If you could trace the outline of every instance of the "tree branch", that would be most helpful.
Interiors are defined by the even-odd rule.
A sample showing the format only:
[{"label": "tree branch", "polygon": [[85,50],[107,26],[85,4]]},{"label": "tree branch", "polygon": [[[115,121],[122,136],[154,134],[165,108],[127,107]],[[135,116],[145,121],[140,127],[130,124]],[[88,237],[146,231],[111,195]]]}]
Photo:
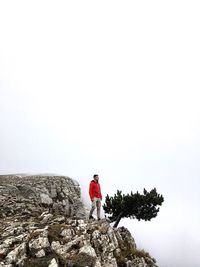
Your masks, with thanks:
[{"label": "tree branch", "polygon": [[113,227],[113,228],[117,228],[118,225],[120,221],[123,216],[123,212],[121,212],[117,217],[116,221]]}]

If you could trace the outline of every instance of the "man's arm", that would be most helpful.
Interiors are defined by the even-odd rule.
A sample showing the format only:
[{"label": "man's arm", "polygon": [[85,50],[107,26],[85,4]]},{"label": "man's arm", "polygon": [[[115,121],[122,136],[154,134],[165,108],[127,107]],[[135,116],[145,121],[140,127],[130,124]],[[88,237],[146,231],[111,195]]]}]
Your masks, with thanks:
[{"label": "man's arm", "polygon": [[94,183],[90,182],[89,191],[89,193],[91,201],[93,201],[93,184]]}]

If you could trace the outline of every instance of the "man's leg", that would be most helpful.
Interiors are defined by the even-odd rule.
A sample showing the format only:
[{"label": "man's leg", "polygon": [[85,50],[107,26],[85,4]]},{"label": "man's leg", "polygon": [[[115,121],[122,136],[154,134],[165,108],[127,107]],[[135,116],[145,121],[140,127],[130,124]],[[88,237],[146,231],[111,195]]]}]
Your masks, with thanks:
[{"label": "man's leg", "polygon": [[89,218],[92,218],[92,215],[96,207],[96,198],[94,198],[92,202],[92,206],[89,214]]},{"label": "man's leg", "polygon": [[100,215],[101,203],[101,199],[99,199],[96,201],[97,211],[97,218],[100,219]]}]

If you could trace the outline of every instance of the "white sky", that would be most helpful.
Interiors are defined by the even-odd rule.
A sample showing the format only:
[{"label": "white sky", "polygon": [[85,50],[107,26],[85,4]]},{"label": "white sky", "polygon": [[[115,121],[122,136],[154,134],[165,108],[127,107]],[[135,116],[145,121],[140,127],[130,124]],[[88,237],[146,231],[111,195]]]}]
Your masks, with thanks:
[{"label": "white sky", "polygon": [[73,177],[80,182],[85,202],[89,205],[88,186],[94,172],[99,174],[104,196],[108,193],[113,195],[118,188],[126,192],[155,188],[165,196],[165,201],[157,218],[149,222],[139,222],[127,219],[120,222],[131,230],[139,247],[150,252],[162,267],[198,267],[200,263],[198,252],[200,244],[199,228],[200,220],[199,208],[200,198],[200,184],[199,180],[200,168],[200,119],[199,93],[200,83],[199,77],[200,69],[200,15],[200,5],[198,1],[30,1],[0,1],[0,173],[47,172],[63,174]]}]

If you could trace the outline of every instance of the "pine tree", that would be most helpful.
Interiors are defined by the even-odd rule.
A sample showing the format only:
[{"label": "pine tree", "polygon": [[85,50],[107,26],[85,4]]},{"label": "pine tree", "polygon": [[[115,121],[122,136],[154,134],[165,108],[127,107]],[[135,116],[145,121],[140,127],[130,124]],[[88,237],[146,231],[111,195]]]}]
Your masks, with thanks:
[{"label": "pine tree", "polygon": [[142,195],[138,191],[134,194],[133,194],[132,190],[130,194],[122,194],[122,191],[117,190],[117,193],[113,195],[115,196],[111,198],[108,194],[106,197],[105,203],[103,206],[104,212],[111,215],[107,218],[109,218],[111,222],[115,222],[114,227],[114,228],[117,227],[121,219],[127,217],[134,219],[141,220],[149,221],[153,218],[156,217],[159,211],[159,207],[157,206],[161,206],[164,200],[163,196],[157,193],[156,188],[155,188],[148,192],[145,188]]}]

